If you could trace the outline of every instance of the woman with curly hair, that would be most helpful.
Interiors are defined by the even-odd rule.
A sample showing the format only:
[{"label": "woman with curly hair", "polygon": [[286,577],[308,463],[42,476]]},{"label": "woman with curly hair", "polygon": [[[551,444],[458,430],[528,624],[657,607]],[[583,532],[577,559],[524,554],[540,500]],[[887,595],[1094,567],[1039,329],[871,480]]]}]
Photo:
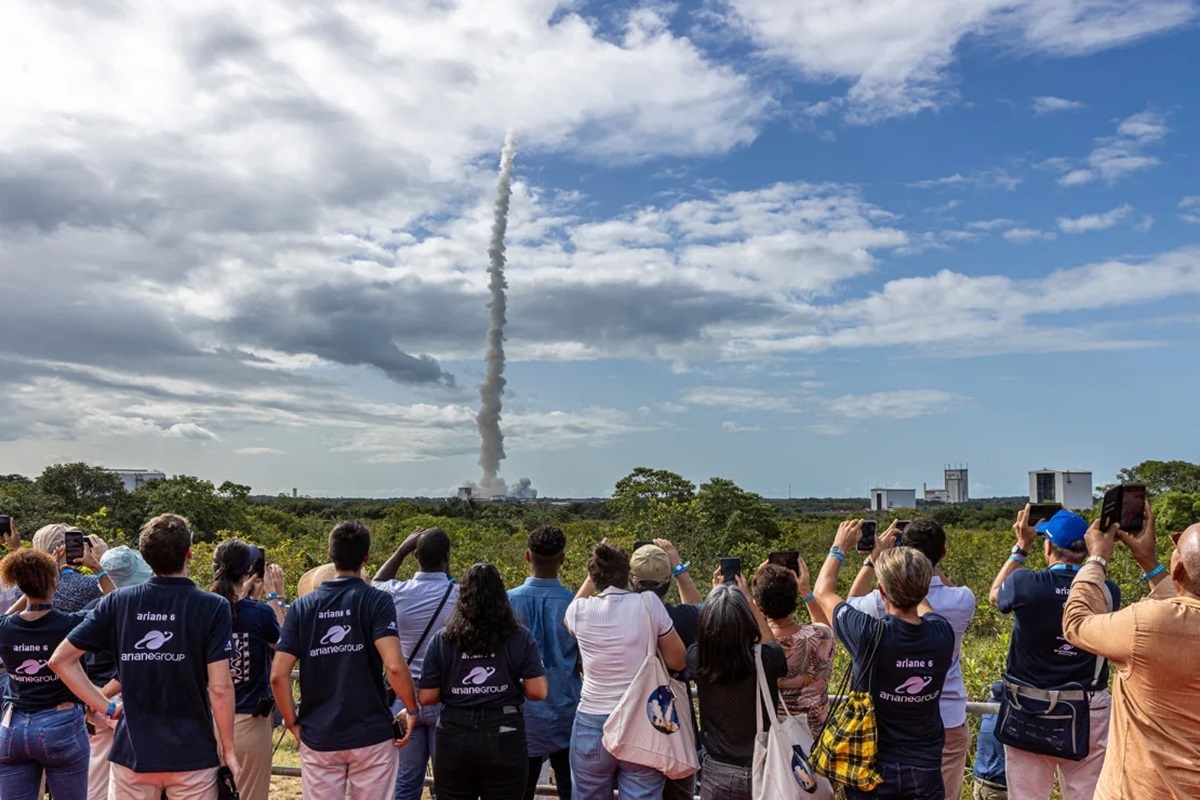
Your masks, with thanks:
[{"label": "woman with curly hair", "polygon": [[419,684],[419,700],[422,705],[442,704],[433,763],[434,779],[439,800],[520,800],[524,796],[528,765],[522,706],[525,700],[545,700],[548,686],[539,650],[531,633],[517,623],[507,596],[505,583],[494,565],[479,563],[468,569],[462,581],[458,601],[444,629],[434,635],[427,650]]},{"label": "woman with curly hair", "polygon": [[[816,737],[821,731],[829,712],[828,685],[833,669],[835,642],[833,631],[826,621],[824,612],[811,593],[809,583],[809,571],[803,559],[799,559],[799,573],[794,573],[786,567],[765,563],[759,567],[753,582],[753,598],[767,620],[777,643],[782,647],[787,659],[788,668],[786,676],[779,681],[780,699],[778,712],[783,713],[783,705],[791,715],[805,715],[811,733]],[[801,624],[795,617],[799,601],[802,596],[812,619],[811,624]]]}]

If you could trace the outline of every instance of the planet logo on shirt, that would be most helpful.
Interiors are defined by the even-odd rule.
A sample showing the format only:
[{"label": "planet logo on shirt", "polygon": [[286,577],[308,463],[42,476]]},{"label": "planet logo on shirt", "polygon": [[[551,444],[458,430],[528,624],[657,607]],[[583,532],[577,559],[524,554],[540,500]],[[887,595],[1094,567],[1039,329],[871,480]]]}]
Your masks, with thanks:
[{"label": "planet logo on shirt", "polygon": [[896,688],[895,692],[899,694],[918,695],[933,682],[933,677],[927,677],[913,676]]},{"label": "planet logo on shirt", "polygon": [[465,676],[462,682],[465,685],[481,685],[487,681],[497,670],[493,667],[475,667]]},{"label": "planet logo on shirt", "polygon": [[164,632],[156,630],[151,630],[139,641],[135,645],[135,649],[159,650],[165,644],[173,638],[173,632],[169,631]]},{"label": "planet logo on shirt", "polygon": [[320,641],[320,645],[331,644],[337,644],[343,641],[351,630],[351,625],[337,625],[330,627]]},{"label": "planet logo on shirt", "polygon": [[39,661],[32,659],[25,661],[18,666],[13,671],[18,674],[29,676],[35,675],[49,663],[46,661]]}]

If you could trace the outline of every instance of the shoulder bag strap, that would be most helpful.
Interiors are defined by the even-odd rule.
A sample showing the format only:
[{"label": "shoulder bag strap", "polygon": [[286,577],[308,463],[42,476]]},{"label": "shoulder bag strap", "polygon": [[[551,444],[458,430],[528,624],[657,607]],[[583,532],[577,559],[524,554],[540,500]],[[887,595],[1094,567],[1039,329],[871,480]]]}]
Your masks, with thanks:
[{"label": "shoulder bag strap", "polygon": [[440,615],[452,591],[454,583],[450,583],[447,587],[446,591],[442,598],[433,615],[430,619],[412,651],[408,656],[405,663],[410,666],[424,643],[437,619]]},{"label": "shoulder bag strap", "polygon": [[[762,651],[763,645],[759,644],[754,647],[757,678],[757,696],[759,701],[757,711],[758,733],[763,730],[763,715],[762,708],[767,707],[768,717],[773,727],[779,724],[774,704],[771,699],[769,684],[766,677],[762,659]],[[786,704],[784,704],[785,713],[787,713]]]},{"label": "shoulder bag strap", "polygon": [[654,622],[651,607],[650,591],[640,593],[642,604],[646,614],[648,634],[646,658],[653,658],[658,655],[657,644],[658,637],[654,626]]},{"label": "shoulder bag strap", "polygon": [[[1091,690],[1096,691],[1102,688],[1099,684],[1106,662],[1104,657],[1097,654],[1095,657],[1095,670]],[[1101,583],[1101,588],[1105,598],[1107,611],[1112,614],[1114,607],[1114,599],[1110,589],[1107,584],[1107,580]]]}]

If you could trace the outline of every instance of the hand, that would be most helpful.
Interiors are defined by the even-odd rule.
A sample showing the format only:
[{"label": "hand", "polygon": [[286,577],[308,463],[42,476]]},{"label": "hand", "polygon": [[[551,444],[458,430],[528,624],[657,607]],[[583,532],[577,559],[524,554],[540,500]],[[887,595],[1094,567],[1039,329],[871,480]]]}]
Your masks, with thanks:
[{"label": "hand", "polygon": [[268,595],[275,592],[280,598],[284,597],[285,583],[282,567],[277,564],[269,564],[266,568],[263,580],[264,586],[264,590]]},{"label": "hand", "polygon": [[753,605],[754,601],[750,591],[749,586],[744,574],[738,573],[735,578],[736,586],[741,590],[747,601]]},{"label": "hand", "polygon": [[891,524],[882,535],[877,535],[875,539],[875,545],[871,553],[871,559],[873,563],[877,563],[879,557],[882,553],[895,547],[899,532],[897,525],[897,521],[893,520]]},{"label": "hand", "polygon": [[404,723],[405,729],[405,735],[400,739],[394,739],[393,743],[396,748],[402,748],[408,744],[412,733],[416,726],[417,720],[417,715],[408,713],[406,709],[402,708],[395,717],[395,721]]},{"label": "hand", "polygon": [[1115,536],[1118,530],[1118,525],[1114,523],[1107,531],[1101,531],[1100,522],[1098,518],[1089,528],[1085,538],[1088,550],[1089,556],[1098,556],[1107,560],[1111,560],[1115,544]]},{"label": "hand", "polygon": [[834,545],[840,547],[848,553],[854,550],[861,536],[862,526],[862,520],[858,519],[844,521],[840,524],[834,541]]},{"label": "hand", "polygon": [[231,770],[235,785],[240,781],[242,770],[240,763],[231,747],[225,754],[225,760],[226,766]]},{"label": "hand", "polygon": [[10,515],[9,528],[10,526],[10,531],[5,538],[6,542],[11,550],[15,551],[19,549],[21,545],[20,535],[17,528],[15,520]]},{"label": "hand", "polygon": [[252,574],[246,576],[243,582],[242,593],[244,597],[252,600],[256,600],[263,595],[264,581],[256,575]]},{"label": "hand", "polygon": [[425,532],[426,528],[419,528],[409,534],[399,548],[406,553],[411,553],[415,551],[420,535]]},{"label": "hand", "polygon": [[664,551],[667,555],[672,569],[681,564],[681,559],[675,546],[668,540],[660,538],[652,539],[654,544]]},{"label": "hand", "polygon": [[299,721],[294,721],[290,724],[285,723],[285,728],[292,734],[295,741],[298,746],[302,746],[301,735],[301,727]]},{"label": "hand", "polygon": [[79,563],[98,574],[103,571],[100,561],[99,554],[94,549],[90,537],[85,537],[83,541],[84,543],[84,553]]},{"label": "hand", "polygon": [[1136,534],[1131,534],[1118,529],[1115,534],[1116,538],[1128,547],[1135,560],[1144,573],[1149,573],[1160,563],[1157,554],[1156,527],[1154,517],[1148,501],[1145,507],[1145,521],[1142,531]]},{"label": "hand", "polygon": [[61,571],[66,565],[66,549],[65,545],[61,545],[53,551],[53,555],[57,563],[58,570]]},{"label": "hand", "polygon": [[798,558],[798,572],[796,576],[796,583],[801,601],[811,593],[810,578],[810,571],[802,556]]},{"label": "hand", "polygon": [[94,557],[98,562],[109,549],[108,545],[97,535],[91,534],[84,537],[85,545],[85,550],[90,545],[94,553]]},{"label": "hand", "polygon": [[723,574],[719,565],[714,571],[712,579],[712,586],[714,589],[724,584]]},{"label": "hand", "polygon": [[1013,530],[1016,536],[1018,546],[1027,552],[1031,552],[1036,543],[1037,537],[1037,531],[1028,524],[1030,511],[1030,506],[1028,503],[1018,514],[1017,522],[1013,526]]}]

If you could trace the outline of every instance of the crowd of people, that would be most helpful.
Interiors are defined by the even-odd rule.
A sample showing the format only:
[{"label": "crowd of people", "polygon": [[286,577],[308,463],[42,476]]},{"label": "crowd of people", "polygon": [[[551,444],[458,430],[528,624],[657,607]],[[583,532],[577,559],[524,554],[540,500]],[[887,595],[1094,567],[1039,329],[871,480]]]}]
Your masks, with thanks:
[{"label": "crowd of people", "polygon": [[[960,648],[977,606],[971,589],[954,586],[937,567],[948,552],[945,531],[930,519],[892,525],[863,558],[845,599],[838,593],[840,571],[858,552],[862,521],[842,522],[814,582],[802,557],[791,566],[766,562],[748,575],[718,567],[703,597],[675,545],[664,539],[638,543],[631,554],[604,540],[594,548],[577,593],[560,583],[567,542],[561,529],[546,524],[528,534],[529,578],[509,590],[495,566],[479,562],[452,578],[450,538],[438,528],[414,531],[370,579],[371,533],[360,521],[340,522],[328,535],[329,564],[301,577],[299,597],[288,606],[280,567],[256,564],[257,548],[238,540],[223,541],[213,554],[213,582],[206,592],[187,577],[193,539],[187,520],[167,513],[144,524],[136,550],[84,536],[83,556],[67,557],[68,525],[47,525],[23,549],[14,525],[0,569],[0,655],[4,701],[0,722],[0,798],[34,800],[48,790],[55,800],[215,800],[227,775],[246,800],[268,799],[274,728],[280,723],[298,743],[305,799],[418,800],[432,768],[432,790],[439,800],[531,800],[547,760],[559,798],[643,800],[746,800],[763,795],[762,729],[778,714],[800,719],[804,739],[826,746],[840,708],[830,700],[838,641],[850,656],[849,684],[870,696],[877,733],[874,786],[845,786],[848,799],[958,800],[971,772],[976,800],[1048,800],[1057,779],[1064,800],[1200,798],[1200,524],[1176,535],[1170,565],[1158,563],[1153,513],[1140,534],[1102,529],[1065,510],[1032,526],[1027,508],[1015,522],[1016,543],[997,575],[987,600],[1015,620],[1007,664],[991,693],[1000,710],[983,718],[973,764]],[[1127,547],[1153,590],[1146,600],[1122,607],[1119,587],[1105,577],[1118,539]],[[794,785],[769,796],[816,797],[830,786],[809,767],[815,753],[796,747]],[[689,743],[689,769],[665,769],[653,742],[631,721],[643,714],[657,735]],[[650,662],[660,663],[669,679],[640,696]],[[1047,569],[1031,570],[1025,563],[1041,536]],[[397,569],[411,556],[418,564],[412,579],[396,580]]]}]

